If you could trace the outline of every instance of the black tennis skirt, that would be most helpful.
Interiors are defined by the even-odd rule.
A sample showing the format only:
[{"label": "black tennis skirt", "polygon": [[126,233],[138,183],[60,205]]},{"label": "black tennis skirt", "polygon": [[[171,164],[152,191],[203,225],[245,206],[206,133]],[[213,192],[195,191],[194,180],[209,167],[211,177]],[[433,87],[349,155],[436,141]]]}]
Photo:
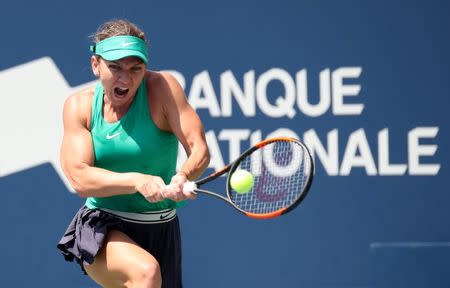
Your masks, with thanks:
[{"label": "black tennis skirt", "polygon": [[[179,223],[176,213],[164,212],[161,217],[164,221],[153,222],[137,221],[131,220],[121,215],[115,215],[109,212],[96,209],[90,209],[83,205],[77,212],[57,246],[63,255],[66,261],[72,262],[75,260],[81,267],[82,271],[86,274],[83,265],[88,265],[93,263],[94,259],[98,252],[104,245],[108,231],[115,230],[123,232],[140,246],[154,256],[158,260],[161,270],[163,281],[163,287],[177,288],[182,287],[181,274],[181,243]],[[167,218],[169,213],[171,217]]]}]

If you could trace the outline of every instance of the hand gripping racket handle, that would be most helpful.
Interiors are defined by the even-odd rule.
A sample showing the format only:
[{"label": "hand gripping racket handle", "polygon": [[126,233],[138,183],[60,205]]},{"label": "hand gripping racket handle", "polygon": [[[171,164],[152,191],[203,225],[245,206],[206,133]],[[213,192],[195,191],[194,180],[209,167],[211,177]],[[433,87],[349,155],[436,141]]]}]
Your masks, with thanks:
[{"label": "hand gripping racket handle", "polygon": [[194,193],[196,194],[194,190],[198,187],[197,186],[195,182],[185,182],[183,188],[183,192],[189,192]]}]

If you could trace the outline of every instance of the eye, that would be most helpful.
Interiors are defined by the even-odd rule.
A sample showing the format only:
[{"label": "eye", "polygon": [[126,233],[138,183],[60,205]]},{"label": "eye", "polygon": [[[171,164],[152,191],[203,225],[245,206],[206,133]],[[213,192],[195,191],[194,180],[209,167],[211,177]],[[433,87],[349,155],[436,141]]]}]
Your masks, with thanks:
[{"label": "eye", "polygon": [[132,71],[135,72],[139,72],[143,69],[142,68],[141,66],[136,66],[132,68]]},{"label": "eye", "polygon": [[120,69],[120,66],[116,64],[110,64],[108,65],[109,69],[116,71]]}]

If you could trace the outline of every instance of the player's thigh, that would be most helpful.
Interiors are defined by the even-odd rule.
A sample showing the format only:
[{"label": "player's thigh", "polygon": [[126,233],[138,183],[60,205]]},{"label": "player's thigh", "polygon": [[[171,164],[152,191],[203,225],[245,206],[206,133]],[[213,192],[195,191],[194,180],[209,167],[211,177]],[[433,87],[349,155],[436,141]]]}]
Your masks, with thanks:
[{"label": "player's thigh", "polygon": [[89,265],[84,265],[85,270],[92,279],[101,285],[107,287],[120,287],[133,285],[137,281],[148,281],[149,278],[154,278],[156,282],[161,281],[160,269],[157,260],[149,253],[140,247],[126,235],[119,231],[113,230],[108,233],[107,240],[103,247],[96,256],[93,264]]}]

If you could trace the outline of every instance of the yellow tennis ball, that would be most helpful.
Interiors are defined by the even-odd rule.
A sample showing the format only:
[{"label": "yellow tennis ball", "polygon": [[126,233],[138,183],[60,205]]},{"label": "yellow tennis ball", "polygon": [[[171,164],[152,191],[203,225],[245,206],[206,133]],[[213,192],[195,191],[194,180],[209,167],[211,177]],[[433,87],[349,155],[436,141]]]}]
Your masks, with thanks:
[{"label": "yellow tennis ball", "polygon": [[242,194],[247,193],[251,190],[254,184],[254,179],[253,175],[249,172],[245,170],[236,170],[232,175],[230,180],[230,184],[233,190],[234,190],[238,193]]}]

